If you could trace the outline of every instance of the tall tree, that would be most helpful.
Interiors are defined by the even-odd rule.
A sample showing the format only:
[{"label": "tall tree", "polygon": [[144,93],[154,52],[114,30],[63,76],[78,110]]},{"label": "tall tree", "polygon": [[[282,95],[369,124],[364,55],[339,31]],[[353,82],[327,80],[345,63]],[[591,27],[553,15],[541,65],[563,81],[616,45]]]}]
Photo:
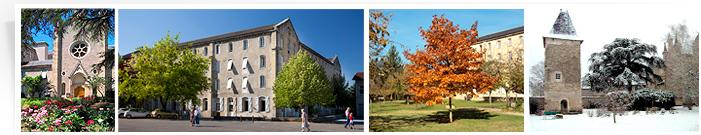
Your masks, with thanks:
[{"label": "tall tree", "polygon": [[387,53],[383,59],[384,63],[382,69],[379,70],[387,77],[386,82],[385,89],[389,89],[388,90],[394,101],[399,94],[403,94],[406,89],[405,78],[402,76],[404,71],[404,65],[398,51],[394,45],[389,45],[391,46]]},{"label": "tall tree", "polygon": [[615,91],[619,89],[626,89],[630,93],[634,92],[635,88],[641,87],[648,82],[653,83],[662,81],[662,77],[654,72],[652,68],[660,68],[664,66],[664,60],[657,56],[656,46],[650,44],[640,43],[638,39],[616,38],[613,42],[604,46],[604,50],[601,52],[593,53],[589,59],[591,63],[589,67],[590,73],[587,73],[583,78],[582,85],[591,87],[591,90],[595,92],[608,92]]},{"label": "tall tree", "polygon": [[284,64],[281,71],[277,76],[274,82],[273,91],[276,96],[274,99],[274,103],[279,107],[296,108],[305,108],[308,106],[320,105],[325,106],[329,106],[333,104],[336,98],[333,94],[333,91],[326,75],[324,68],[320,66],[316,60],[311,58],[308,52],[302,50],[301,52],[291,57],[290,58],[289,62]]},{"label": "tall tree", "polygon": [[335,103],[335,105],[342,108],[349,107],[355,104],[355,99],[352,97],[355,95],[351,95],[351,93],[349,90],[349,85],[346,81],[345,76],[341,75],[333,75],[333,76],[330,81],[331,87],[333,90],[333,94],[336,98]]},{"label": "tall tree", "polygon": [[[457,94],[468,94],[472,97],[478,93],[483,93],[493,86],[493,85],[499,78],[487,75],[479,69],[483,63],[483,56],[482,52],[470,47],[471,44],[478,41],[477,21],[472,25],[470,29],[458,29],[459,25],[455,25],[443,15],[439,17],[434,14],[432,24],[426,31],[419,27],[422,38],[429,44],[424,45],[425,50],[417,50],[414,54],[404,51],[405,58],[413,62],[405,67],[416,75],[407,78],[410,85],[409,92],[415,94],[414,100],[431,105],[438,103],[442,103],[443,99],[447,97],[449,102],[450,121],[452,122],[452,98]],[[473,90],[477,92],[473,94]]]},{"label": "tall tree", "polygon": [[392,13],[384,12],[381,10],[370,10],[369,27],[369,33],[370,45],[369,43],[370,53],[369,57],[370,59],[369,65],[370,87],[370,100],[371,104],[370,109],[372,112],[372,102],[374,97],[379,96],[384,96],[386,75],[382,69],[384,62],[382,59],[382,53],[385,47],[389,44],[393,42],[388,37],[390,36],[389,23],[391,21]]},{"label": "tall tree", "polygon": [[151,47],[147,45],[135,48],[139,52],[132,54],[132,58],[127,63],[126,69],[120,69],[120,92],[120,99],[132,99],[141,100],[151,98],[158,98],[161,104],[165,106],[168,100],[177,102],[183,104],[189,101],[197,101],[197,95],[201,94],[211,89],[210,79],[205,76],[205,71],[208,67],[209,60],[193,53],[188,47],[178,47],[178,35],[172,37],[168,34]]},{"label": "tall tree", "polygon": [[521,55],[518,55],[518,56],[514,58],[509,58],[511,59],[507,62],[509,71],[507,77],[506,77],[508,81],[507,84],[508,84],[506,89],[505,90],[507,102],[507,106],[511,106],[511,99],[509,93],[525,94],[524,93],[524,70],[523,59]]},{"label": "tall tree", "polygon": [[544,63],[542,60],[535,65],[531,67],[530,72],[529,82],[530,94],[533,96],[543,96],[544,94],[544,89],[545,85],[544,82],[545,78],[544,67]]}]

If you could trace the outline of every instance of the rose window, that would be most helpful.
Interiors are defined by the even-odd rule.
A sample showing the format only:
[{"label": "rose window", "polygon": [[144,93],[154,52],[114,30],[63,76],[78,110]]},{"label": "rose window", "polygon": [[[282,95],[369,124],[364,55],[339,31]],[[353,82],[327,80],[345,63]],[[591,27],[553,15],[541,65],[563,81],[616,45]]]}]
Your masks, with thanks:
[{"label": "rose window", "polygon": [[85,56],[87,54],[88,50],[88,45],[84,43],[80,43],[73,45],[70,52],[71,52],[71,53],[74,57],[81,58]]}]

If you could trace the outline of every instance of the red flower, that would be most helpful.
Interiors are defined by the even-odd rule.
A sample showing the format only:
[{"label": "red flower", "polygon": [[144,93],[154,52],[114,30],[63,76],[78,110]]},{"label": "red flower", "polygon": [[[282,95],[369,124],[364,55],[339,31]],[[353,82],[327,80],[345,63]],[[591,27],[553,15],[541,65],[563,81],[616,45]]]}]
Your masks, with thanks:
[{"label": "red flower", "polygon": [[86,122],[88,123],[86,124],[91,125],[93,122],[93,120],[90,120]]},{"label": "red flower", "polygon": [[53,128],[51,127],[48,128],[50,129],[48,130],[53,131]]},{"label": "red flower", "polygon": [[65,125],[74,124],[70,121],[66,121]]},{"label": "red flower", "polygon": [[83,109],[83,106],[80,106],[80,109]]},{"label": "red flower", "polygon": [[39,106],[34,106],[34,109],[37,109],[38,107]]},{"label": "red flower", "polygon": [[76,109],[78,109],[74,106],[71,108]]},{"label": "red flower", "polygon": [[57,100],[53,100],[53,102],[59,102]]}]

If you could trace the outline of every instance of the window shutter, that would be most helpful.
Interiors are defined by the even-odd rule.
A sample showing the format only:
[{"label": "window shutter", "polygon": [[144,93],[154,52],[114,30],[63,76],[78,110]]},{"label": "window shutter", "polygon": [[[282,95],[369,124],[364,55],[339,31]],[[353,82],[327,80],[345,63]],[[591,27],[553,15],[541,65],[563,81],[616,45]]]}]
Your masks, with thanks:
[{"label": "window shutter", "polygon": [[219,98],[219,102],[220,106],[219,111],[223,111],[224,110],[224,106],[225,102],[223,102],[223,99],[225,98]]},{"label": "window shutter", "polygon": [[265,108],[267,114],[268,113],[270,112],[270,99],[269,101],[270,97],[268,96],[266,96],[265,103],[266,110]]},{"label": "window shutter", "polygon": [[248,106],[249,110],[248,108],[249,113],[252,112],[252,107],[251,109],[252,105],[251,97],[248,97],[247,101],[248,99]]},{"label": "window shutter", "polygon": [[244,98],[239,98],[238,103],[238,112],[242,112],[242,102],[243,104],[242,99]]},{"label": "window shutter", "polygon": [[260,112],[260,108],[259,97],[255,97],[254,100],[255,103],[256,101],[256,109],[255,107],[256,112]]},{"label": "window shutter", "polygon": [[232,89],[233,81],[233,79],[231,78],[229,78],[227,84],[227,89]]},{"label": "window shutter", "polygon": [[233,66],[233,60],[231,59],[228,60],[227,70],[230,70],[228,71],[232,70]]}]

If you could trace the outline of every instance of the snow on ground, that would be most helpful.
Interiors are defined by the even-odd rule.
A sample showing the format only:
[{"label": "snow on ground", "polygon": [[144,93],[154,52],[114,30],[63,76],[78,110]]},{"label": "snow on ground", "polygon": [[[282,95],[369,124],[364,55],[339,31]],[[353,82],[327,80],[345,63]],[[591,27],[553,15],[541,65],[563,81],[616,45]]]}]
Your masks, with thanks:
[{"label": "snow on ground", "polygon": [[613,124],[613,117],[589,117],[586,112],[594,109],[585,109],[583,114],[575,115],[564,115],[564,119],[544,120],[543,116],[531,115],[530,114],[531,132],[629,132],[699,132],[699,111],[698,107],[694,107],[692,111],[680,106],[674,108],[678,113],[673,114],[665,113],[664,115],[660,114],[654,114],[646,115],[644,111],[640,111],[638,114],[632,115],[632,112],[628,112],[628,115],[620,116],[616,116],[617,123]]}]

